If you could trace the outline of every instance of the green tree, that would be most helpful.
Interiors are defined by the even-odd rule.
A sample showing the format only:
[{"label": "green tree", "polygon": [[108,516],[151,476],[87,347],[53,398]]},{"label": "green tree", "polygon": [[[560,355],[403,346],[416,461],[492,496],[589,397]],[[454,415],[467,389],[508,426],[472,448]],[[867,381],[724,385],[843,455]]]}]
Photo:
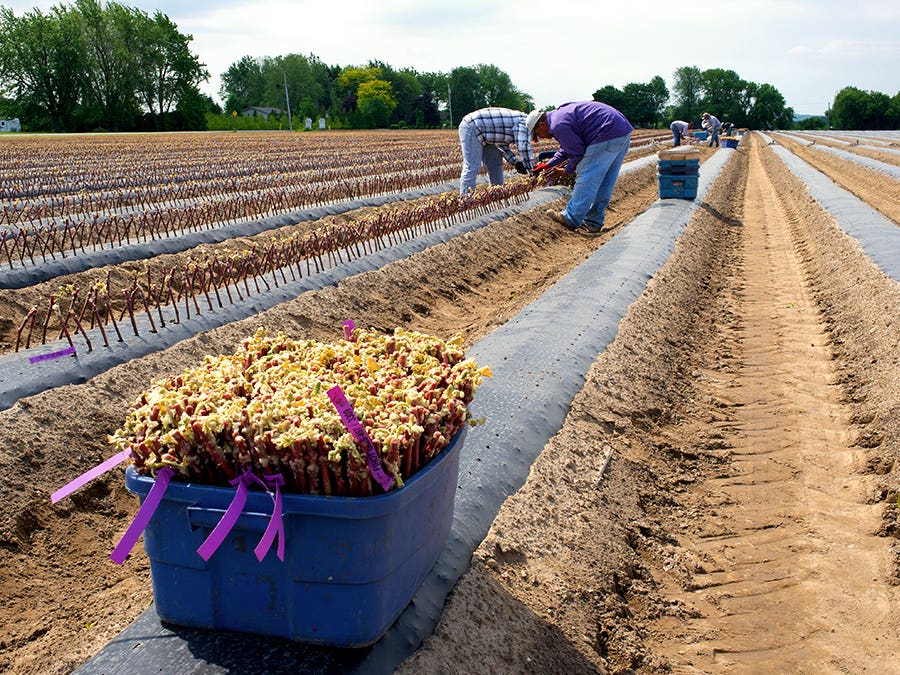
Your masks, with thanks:
[{"label": "green tree", "polygon": [[722,69],[710,69],[702,72],[701,83],[703,92],[702,107],[723,122],[729,121],[738,126],[747,126],[745,112],[748,107],[747,95],[748,83],[741,79],[735,71]]},{"label": "green tree", "polygon": [[140,40],[137,16],[139,12],[117,3],[109,3],[105,8],[96,0],[76,0],[76,6],[82,17],[82,30],[85,40],[89,76],[85,96],[87,107],[97,111],[88,120],[89,124],[98,124],[110,132],[132,127],[140,112],[136,94],[141,78],[138,56],[131,46]]},{"label": "green tree", "polygon": [[249,56],[244,56],[238,61],[231,65],[226,72],[221,75],[222,82],[219,93],[225,102],[225,113],[239,112],[250,106],[260,106],[264,104],[265,82],[263,77],[262,60]]},{"label": "green tree", "polygon": [[21,109],[29,111],[31,119],[25,122],[33,128],[42,128],[41,118],[46,119],[46,127],[56,131],[72,131],[72,118],[79,101],[85,74],[85,62],[83,56],[83,43],[79,16],[70,10],[58,6],[45,15],[38,8],[17,18],[10,9],[0,6],[0,84],[15,97]]},{"label": "green tree", "polygon": [[663,113],[665,105],[669,97],[669,93],[664,81],[661,77],[657,76],[647,83],[628,83],[621,91],[611,85],[607,85],[594,92],[593,99],[611,106],[620,111],[635,127],[647,128],[656,127]]},{"label": "green tree", "polygon": [[607,85],[593,92],[592,98],[596,101],[604,103],[615,108],[628,117],[625,109],[628,107],[628,101],[625,93],[612,85]]},{"label": "green tree", "polygon": [[861,130],[866,128],[866,112],[868,105],[868,97],[867,93],[855,87],[849,86],[839,91],[835,98],[832,107],[830,120],[833,128],[845,130]]},{"label": "green tree", "polygon": [[[313,55],[289,54],[282,58],[267,60],[265,68],[268,93],[270,85],[274,90],[271,100],[267,100],[267,104],[276,107],[284,107],[284,78],[286,77],[292,113],[301,118],[316,118],[325,115],[332,105],[331,90],[332,78],[328,67]],[[269,64],[274,64],[275,68],[273,73]],[[274,85],[267,84],[275,80]]]},{"label": "green tree", "polygon": [[352,112],[357,110],[357,92],[360,85],[365,82],[382,78],[382,72],[380,68],[369,66],[363,67],[347,66],[341,70],[335,82],[337,92],[342,108],[345,112]]},{"label": "green tree", "polygon": [[649,128],[654,126],[661,114],[660,106],[657,102],[657,95],[651,83],[629,83],[624,87],[623,92],[626,98],[626,111],[622,111],[634,127]]},{"label": "green tree", "polygon": [[369,128],[382,128],[388,125],[391,112],[396,108],[397,102],[393,95],[390,81],[374,79],[360,83],[356,92],[358,110],[362,115],[364,124]]},{"label": "green tree", "polygon": [[657,75],[650,80],[648,96],[649,102],[652,107],[653,118],[652,116],[653,127],[658,127],[664,115],[666,105],[670,97],[670,93],[665,81],[662,77]]},{"label": "green tree", "polygon": [[891,98],[887,113],[887,129],[900,129],[900,91]]},{"label": "green tree", "polygon": [[488,64],[479,64],[474,67],[458,67],[452,70],[448,77],[451,92],[453,120],[456,125],[468,113],[481,108],[492,106],[504,107],[529,112],[534,106],[531,96],[515,88],[507,74],[495,66]]},{"label": "green tree", "polygon": [[828,114],[832,127],[837,129],[854,130],[870,130],[897,129],[900,125],[900,92],[892,98],[885,93],[874,91],[864,91],[852,86],[848,86],[838,92]]},{"label": "green tree", "polygon": [[480,89],[480,81],[477,71],[471,67],[456,67],[449,73],[450,103],[454,125],[458,125],[465,115],[481,108],[485,107],[485,99]]},{"label": "green tree", "polygon": [[874,130],[885,129],[889,128],[888,121],[891,99],[885,93],[874,91],[869,91],[865,114],[865,119],[866,129]]},{"label": "green tree", "polygon": [[208,79],[209,75],[197,57],[190,52],[189,45],[192,36],[181,34],[174,23],[164,13],[156,12],[152,19],[146,14],[136,12],[133,16],[136,26],[137,41],[132,46],[138,56],[138,92],[143,105],[159,124],[163,116],[174,111],[183,97],[193,97],[199,83]]},{"label": "green tree", "polygon": [[208,96],[203,94],[195,87],[189,87],[180,94],[175,110],[172,116],[172,122],[169,126],[173,129],[182,130],[206,130],[206,114],[221,114],[223,110]]},{"label": "green tree", "polygon": [[405,69],[394,72],[391,77],[387,78],[391,85],[392,92],[397,101],[397,105],[392,113],[391,123],[401,123],[407,126],[414,126],[416,119],[416,110],[415,103],[423,94],[424,88],[415,71],[411,69]]},{"label": "green tree", "polygon": [[422,94],[414,100],[412,104],[417,126],[436,127],[441,123],[440,108],[442,102],[446,103],[446,99],[448,78],[446,74],[440,73],[423,73],[416,76],[422,86]]},{"label": "green tree", "polygon": [[514,86],[509,75],[493,64],[479,64],[474,67],[479,80],[481,94],[483,98],[483,107],[503,107],[516,110],[529,111],[534,108],[533,98],[519,90]]},{"label": "green tree", "polygon": [[702,105],[703,91],[703,79],[700,69],[694,66],[677,68],[674,75],[674,103],[672,111],[673,118],[698,123],[703,111]]},{"label": "green tree", "polygon": [[371,61],[368,66],[378,68],[382,71],[382,79],[390,83],[392,95],[397,102],[390,116],[390,124],[395,124],[412,127],[415,123],[415,111],[413,103],[423,92],[423,85],[415,71],[411,69],[396,70],[389,65],[379,61]]},{"label": "green tree", "polygon": [[793,128],[799,130],[824,130],[828,128],[828,119],[824,116],[812,116],[796,122]]},{"label": "green tree", "polygon": [[737,117],[735,124],[759,130],[790,129],[793,125],[793,109],[786,107],[784,97],[775,87],[769,84],[758,85],[754,83],[748,83],[747,90],[749,94],[750,104],[744,121]]}]

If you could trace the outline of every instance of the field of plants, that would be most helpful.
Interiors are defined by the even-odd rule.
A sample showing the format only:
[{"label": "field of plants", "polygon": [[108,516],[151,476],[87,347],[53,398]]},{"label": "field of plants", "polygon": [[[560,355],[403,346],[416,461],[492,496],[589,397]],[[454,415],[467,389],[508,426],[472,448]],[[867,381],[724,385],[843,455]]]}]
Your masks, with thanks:
[{"label": "field of plants", "polygon": [[[588,371],[562,426],[537,458],[525,483],[505,502],[444,607],[439,625],[399,672],[636,672],[787,670],[793,672],[872,672],[900,658],[900,508],[900,176],[900,136],[882,134],[753,134],[742,137],[737,150],[700,147],[702,162],[728,152],[724,166],[698,205],[669,258],[620,322],[615,339]],[[0,137],[0,557],[0,671],[69,673],[86,663],[152,604],[149,563],[139,544],[122,567],[108,559],[139,506],[117,467],[55,505],[51,493],[123,449],[110,440],[149,385],[237,351],[262,329],[290,340],[336,342],[347,319],[378,334],[412,331],[467,349],[502,326],[658,204],[655,154],[671,141],[668,132],[637,130],[610,207],[603,236],[589,239],[556,227],[544,210],[564,204],[561,194],[513,173],[505,184],[461,199],[455,190],[462,158],[455,132],[353,132]],[[360,464],[345,483],[339,466],[323,464],[313,488],[304,469],[295,475],[308,491],[370,494]],[[399,438],[395,477],[400,481],[435,449]],[[241,668],[236,656],[204,656],[214,673]],[[139,420],[144,447],[161,408],[150,405]],[[456,236],[434,237],[470,220],[480,224]],[[862,222],[879,243],[870,248]]]}]

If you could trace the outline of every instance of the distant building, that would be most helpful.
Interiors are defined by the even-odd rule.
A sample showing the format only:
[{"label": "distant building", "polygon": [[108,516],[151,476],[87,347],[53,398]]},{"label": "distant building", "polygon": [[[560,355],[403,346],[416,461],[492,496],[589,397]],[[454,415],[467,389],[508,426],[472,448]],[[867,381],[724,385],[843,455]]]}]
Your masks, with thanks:
[{"label": "distant building", "polygon": [[10,120],[4,120],[0,119],[0,132],[21,132],[21,124],[19,118],[14,118]]},{"label": "distant building", "polygon": [[268,107],[263,107],[251,106],[242,110],[241,114],[244,116],[263,116],[267,121],[270,115],[280,116],[284,114],[284,111],[278,108]]}]

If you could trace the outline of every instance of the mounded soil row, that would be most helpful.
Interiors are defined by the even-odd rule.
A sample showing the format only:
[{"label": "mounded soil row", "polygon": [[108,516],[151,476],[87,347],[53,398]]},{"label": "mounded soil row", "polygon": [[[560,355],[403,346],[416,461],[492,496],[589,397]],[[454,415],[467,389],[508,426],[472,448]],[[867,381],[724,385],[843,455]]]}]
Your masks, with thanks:
[{"label": "mounded soil row", "polygon": [[491,672],[881,672],[898,658],[900,537],[897,503],[900,408],[900,288],[875,268],[758,138],[742,144],[680,240],[676,251],[620,325],[617,338],[596,361],[561,430],[536,461],[526,485],[507,501],[448,603],[438,630],[400,672],[462,672],[491,666]]},{"label": "mounded soil row", "polygon": [[[809,144],[805,144],[783,134],[779,134],[776,141],[809,164],[831,178],[834,182],[861,199],[888,218],[897,221],[897,214],[900,210],[900,181],[870,168],[842,158]],[[899,164],[900,160],[897,156],[892,156],[881,153],[874,158],[886,163]],[[852,148],[839,148],[852,152]]]}]

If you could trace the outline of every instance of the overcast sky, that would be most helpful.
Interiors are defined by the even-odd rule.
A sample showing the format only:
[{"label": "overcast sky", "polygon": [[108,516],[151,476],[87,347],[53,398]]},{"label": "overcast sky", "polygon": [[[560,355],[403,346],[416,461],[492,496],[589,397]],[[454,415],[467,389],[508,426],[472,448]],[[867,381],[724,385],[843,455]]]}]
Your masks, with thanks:
[{"label": "overcast sky", "polygon": [[[822,114],[845,85],[893,95],[900,91],[900,3],[895,0],[863,0],[856,4],[826,0],[752,0],[748,2],[663,2],[656,0],[612,3],[601,0],[455,0],[433,3],[423,0],[312,0],[244,2],[230,0],[158,2],[120,0],[125,5],[167,14],[184,34],[192,35],[191,49],[207,67],[212,78],[200,88],[219,102],[220,75],[243,56],[277,56],[290,53],[313,54],[328,65],[361,65],[376,59],[398,69],[409,67],[421,72],[449,72],[453,67],[492,64],[509,74],[515,86],[533,97],[538,107],[591,98],[592,93],[606,84],[621,88],[631,82],[644,83],[659,74],[672,89],[674,70],[683,66],[732,69],[744,80],[774,85],[798,114]],[[19,15],[36,7],[44,10],[64,2],[0,2]]]}]

